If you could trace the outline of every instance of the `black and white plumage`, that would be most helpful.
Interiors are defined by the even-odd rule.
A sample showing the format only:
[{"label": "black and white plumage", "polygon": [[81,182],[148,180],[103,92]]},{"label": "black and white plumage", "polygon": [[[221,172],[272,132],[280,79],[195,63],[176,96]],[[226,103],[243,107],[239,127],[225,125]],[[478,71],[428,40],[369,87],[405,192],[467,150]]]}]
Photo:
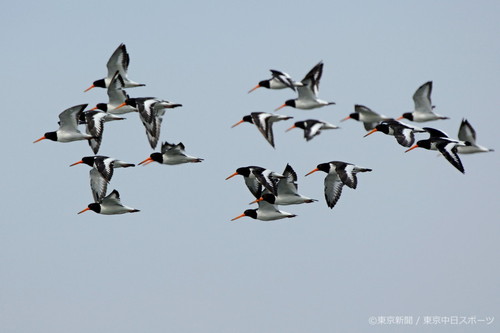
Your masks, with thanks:
[{"label": "black and white plumage", "polygon": [[100,110],[92,110],[84,112],[86,128],[86,132],[93,137],[88,140],[90,146],[95,154],[97,154],[101,145],[104,128],[104,122],[115,120],[123,120],[125,119],[112,114],[107,113]]},{"label": "black and white plumage", "polygon": [[353,119],[357,121],[361,121],[363,123],[365,130],[369,131],[375,128],[380,122],[392,119],[392,118],[386,116],[378,113],[363,105],[355,105],[354,108],[355,112],[350,114],[350,115],[340,121],[345,121],[349,119]]},{"label": "black and white plumage", "polygon": [[121,76],[123,80],[125,88],[130,88],[134,87],[145,86],[146,85],[129,80],[127,74],[130,58],[126,48],[125,44],[121,43],[118,47],[113,53],[109,59],[107,63],[107,75],[105,78],[94,81],[90,87],[85,90],[85,92],[93,88],[98,87],[103,88],[107,88],[110,84],[114,75],[118,72]]},{"label": "black and white plumage", "polygon": [[156,152],[151,154],[150,156],[143,161],[138,164],[141,165],[148,165],[149,163],[156,162],[167,165],[176,165],[186,163],[198,163],[203,161],[203,159],[198,157],[190,156],[185,153],[185,145],[181,142],[177,144],[171,144],[167,142],[163,142],[161,148],[161,153]]},{"label": "black and white plumage", "polygon": [[306,197],[298,193],[297,174],[288,163],[283,172],[284,178],[279,178],[277,185],[277,193],[273,194],[267,190],[263,192],[262,197],[252,202],[252,203],[259,202],[263,200],[275,205],[292,205],[306,203],[311,203],[317,200]]},{"label": "black and white plumage", "polygon": [[487,148],[476,143],[476,132],[470,123],[465,119],[463,119],[459,128],[458,134],[458,138],[460,141],[469,142],[471,145],[461,146],[462,145],[457,146],[457,152],[460,154],[468,154],[484,152],[491,152],[495,150],[493,149]]},{"label": "black and white plumage", "polygon": [[400,120],[405,118],[411,121],[418,122],[423,122],[441,119],[448,119],[450,118],[438,114],[433,111],[434,107],[432,104],[431,99],[432,88],[433,84],[432,81],[428,81],[421,86],[417,89],[413,96],[414,106],[414,111],[405,113],[400,117],[395,120]]},{"label": "black and white plumage", "polygon": [[102,201],[89,204],[88,207],[79,212],[78,214],[91,210],[99,214],[108,215],[114,215],[128,213],[133,213],[141,211],[131,207],[126,206],[121,203],[119,192],[117,190],[113,190],[110,194],[103,198]]},{"label": "black and white plumage", "polygon": [[357,179],[356,174],[360,172],[370,172],[373,170],[349,163],[338,161],[332,161],[320,164],[315,169],[306,174],[307,176],[317,171],[322,171],[327,173],[324,182],[324,191],[326,202],[329,208],[333,208],[335,206],[341,195],[343,186],[345,185],[355,190],[357,186]]},{"label": "black and white plumage", "polygon": [[379,131],[385,134],[394,136],[399,144],[405,147],[410,147],[414,143],[415,139],[414,132],[425,132],[424,130],[419,128],[408,125],[395,120],[382,121],[382,122],[375,126],[375,128],[363,136],[365,137]]},{"label": "black and white plumage", "polygon": [[304,138],[309,141],[321,133],[322,130],[333,129],[338,129],[339,127],[324,121],[313,119],[307,119],[307,120],[295,122],[294,125],[287,129],[286,132],[287,132],[295,128],[301,128],[304,132]]},{"label": "black and white plumage", "polygon": [[333,102],[329,102],[322,100],[318,98],[319,89],[319,85],[322,74],[323,68],[323,62],[321,61],[310,70],[306,75],[301,82],[302,86],[297,87],[298,94],[298,98],[288,100],[283,104],[274,110],[276,111],[286,106],[289,106],[294,108],[306,110],[318,108],[328,105],[336,104]]},{"label": "black and white plumage", "polygon": [[238,122],[231,126],[234,127],[244,122],[247,122],[255,125],[266,140],[270,143],[273,148],[275,147],[273,130],[272,127],[274,122],[292,119],[294,117],[261,112],[253,112],[249,115],[246,115]]},{"label": "black and white plumage", "polygon": [[111,157],[97,155],[99,156],[88,156],[84,157],[79,161],[72,164],[69,166],[74,166],[80,164],[86,164],[92,167],[90,171],[90,183],[91,189],[95,202],[100,202],[106,194],[107,190],[107,186],[113,176],[114,168],[122,168],[133,167],[136,165],[134,164],[122,161]]},{"label": "black and white plumage", "polygon": [[227,180],[237,175],[242,175],[244,179],[246,185],[255,198],[259,199],[262,195],[263,188],[267,189],[271,194],[277,194],[277,185],[280,178],[285,178],[285,176],[274,172],[268,169],[256,166],[239,167],[235,172],[226,178]]},{"label": "black and white plumage", "polygon": [[162,118],[165,113],[165,109],[170,109],[183,106],[182,104],[172,103],[168,101],[159,99],[152,97],[141,97],[139,98],[129,98],[115,109],[119,109],[127,105],[138,109],[140,118],[145,128],[146,132],[151,148],[155,149],[159,140],[162,121]]},{"label": "black and white plumage", "polygon": [[436,150],[440,152],[452,165],[462,173],[465,173],[464,168],[462,163],[458,155],[457,150],[457,146],[469,146],[471,142],[466,142],[453,139],[449,138],[446,133],[436,129],[432,128],[424,127],[423,129],[429,133],[430,135],[429,139],[416,141],[417,143],[404,152],[408,152],[416,148],[423,148],[429,150]]},{"label": "black and white plumage", "polygon": [[300,82],[294,81],[288,74],[280,71],[274,70],[270,70],[272,75],[270,79],[261,81],[254,87],[247,92],[250,93],[259,88],[262,87],[269,89],[280,89],[289,88],[295,91],[297,86],[301,86],[304,85]]},{"label": "black and white plumage", "polygon": [[54,141],[61,142],[70,142],[80,140],[86,140],[94,138],[91,134],[81,133],[78,127],[79,120],[84,110],[87,106],[87,104],[76,105],[65,110],[59,114],[59,128],[57,131],[44,133],[46,134],[40,138],[33,142],[35,143],[42,140],[47,139]]},{"label": "black and white plumage", "polygon": [[271,221],[286,218],[291,218],[296,217],[296,215],[284,211],[278,210],[276,206],[265,201],[259,201],[258,204],[258,209],[249,209],[244,211],[244,213],[230,220],[233,221],[246,216],[263,221]]},{"label": "black and white plumage", "polygon": [[106,112],[110,114],[123,114],[133,112],[139,112],[136,108],[125,104],[122,108],[117,108],[121,105],[129,98],[128,94],[123,90],[124,86],[124,82],[121,76],[118,71],[117,71],[113,77],[108,87],[107,86],[108,103],[99,103],[93,108],[90,110],[100,110]]}]

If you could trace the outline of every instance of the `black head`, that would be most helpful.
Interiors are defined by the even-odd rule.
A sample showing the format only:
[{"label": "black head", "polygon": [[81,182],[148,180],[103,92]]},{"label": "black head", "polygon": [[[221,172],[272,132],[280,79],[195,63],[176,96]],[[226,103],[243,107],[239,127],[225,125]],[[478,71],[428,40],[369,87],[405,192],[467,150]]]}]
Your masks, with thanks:
[{"label": "black head", "polygon": [[295,104],[295,100],[291,99],[284,102],[286,103],[283,103],[287,106],[289,106],[295,108],[296,102]]},{"label": "black head", "polygon": [[81,162],[90,166],[93,166],[95,159],[95,157],[93,156],[85,156],[87,157],[83,157],[81,161],[83,161]]},{"label": "black head", "polygon": [[108,105],[105,103],[98,103],[95,107],[96,109],[106,112],[108,111]]},{"label": "black head", "polygon": [[259,87],[270,88],[270,80],[262,80],[264,81],[260,81],[258,84]]},{"label": "black head", "polygon": [[416,142],[416,145],[421,148],[428,149],[428,151],[431,147],[431,141],[429,140],[420,140]]},{"label": "black head", "polygon": [[101,80],[97,80],[93,82],[94,87],[106,88],[105,80],[103,79],[99,79]]},{"label": "black head", "polygon": [[88,208],[93,211],[97,213],[100,213],[101,209],[101,205],[98,203],[92,203],[88,205]]},{"label": "black head", "polygon": [[299,122],[295,122],[294,126],[298,128],[300,128],[304,130],[305,130],[306,126],[306,121],[297,121]]},{"label": "black head", "polygon": [[276,199],[276,196],[270,193],[266,193],[262,195],[263,200],[271,204],[274,204]]},{"label": "black head", "polygon": [[163,157],[161,153],[156,152],[151,154],[150,153],[150,158],[154,161],[159,162],[157,163],[162,163],[163,161]]},{"label": "black head", "polygon": [[44,134],[45,139],[48,139],[53,141],[57,141],[57,132],[48,132]]},{"label": "black head", "polygon": [[134,98],[128,98],[125,100],[125,104],[131,106],[135,108],[137,107],[137,100]]},{"label": "black head", "polygon": [[356,112],[355,113],[351,113],[349,116],[350,119],[353,119],[359,121],[360,119],[360,114]]},{"label": "black head", "polygon": [[405,119],[409,119],[407,120],[413,121],[413,114],[409,112],[405,113],[401,116],[401,117]]},{"label": "black head", "polygon": [[250,175],[251,171],[249,167],[241,167],[237,169],[236,168],[236,173],[245,177],[248,177]]},{"label": "black head", "polygon": [[379,124],[374,128],[381,132],[385,134],[389,134],[389,125],[385,123],[381,123]]},{"label": "black head", "polygon": [[317,165],[317,169],[324,172],[329,173],[330,167],[330,163],[322,163]]},{"label": "black head", "polygon": [[243,214],[246,216],[250,217],[254,219],[258,218],[257,217],[257,209],[247,209],[249,210],[245,210]]},{"label": "black head", "polygon": [[253,124],[253,120],[251,115],[247,115],[245,116],[241,119],[245,122],[247,122]]}]

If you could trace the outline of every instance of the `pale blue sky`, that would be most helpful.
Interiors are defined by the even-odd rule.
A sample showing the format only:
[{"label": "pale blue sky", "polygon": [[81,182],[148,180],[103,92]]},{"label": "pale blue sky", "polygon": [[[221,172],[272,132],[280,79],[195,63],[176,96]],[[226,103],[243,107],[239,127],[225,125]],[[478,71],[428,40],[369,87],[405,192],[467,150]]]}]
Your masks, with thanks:
[{"label": "pale blue sky", "polygon": [[[437,326],[433,332],[475,331],[497,332],[500,320],[499,219],[499,61],[499,1],[354,1],[176,2],[30,1],[5,5],[0,13],[3,69],[0,85],[4,99],[2,215],[0,226],[0,331],[5,332],[176,332],[259,333],[430,331],[427,326],[369,326],[369,316],[459,316],[496,317],[494,324],[469,327]],[[100,216],[92,212],[76,215],[92,201],[86,166],[68,167],[92,151],[84,141],[64,144],[47,141],[31,144],[45,132],[57,129],[57,115],[69,106],[107,101],[105,89],[83,90],[106,73],[105,64],[117,45],[125,42],[131,57],[129,77],[148,86],[126,90],[132,96],[156,96],[184,105],[165,113],[161,140],[184,143],[189,154],[205,158],[204,163],[176,166],[149,166],[117,170],[108,188],[119,190],[124,203],[142,212],[119,216]],[[394,118],[413,109],[412,94],[422,83],[434,81],[432,100],[437,112],[452,119],[424,124],[456,136],[461,119],[465,116],[477,131],[479,143],[497,150],[493,153],[463,156],[464,176],[434,152],[419,149],[406,154],[393,138],[377,133],[367,138],[360,122],[338,122],[353,111],[354,104],[362,104]],[[342,126],[306,142],[299,130],[284,133],[293,121],[276,123],[274,150],[251,124],[229,127],[254,110],[270,112],[294,95],[291,91],[249,90],[273,69],[283,70],[298,80],[321,59],[325,62],[319,97],[338,104],[309,112],[284,108],[279,113],[292,115],[296,121],[315,117]],[[298,171],[300,192],[320,201],[314,204],[281,207],[299,217],[268,223],[245,218],[228,222],[246,209],[252,197],[239,177],[224,181],[239,166],[258,165],[280,172],[288,162]],[[152,153],[137,115],[129,114],[124,122],[107,124],[100,154],[138,163]],[[333,211],[324,204],[322,172],[303,177],[319,163],[338,159],[374,169],[360,176],[357,190],[346,188]]]}]

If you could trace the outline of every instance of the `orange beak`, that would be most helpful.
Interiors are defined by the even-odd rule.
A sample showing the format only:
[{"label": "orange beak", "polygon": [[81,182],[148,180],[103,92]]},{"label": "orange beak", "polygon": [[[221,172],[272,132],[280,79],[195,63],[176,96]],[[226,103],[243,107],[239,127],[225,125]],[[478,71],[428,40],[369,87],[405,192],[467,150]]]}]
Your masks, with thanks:
[{"label": "orange beak", "polygon": [[350,116],[349,117],[348,115],[347,117],[341,120],[341,122],[345,121],[352,118]]},{"label": "orange beak", "polygon": [[86,92],[90,90],[95,87],[95,85],[91,85],[90,87],[84,90],[84,92]]},{"label": "orange beak", "polygon": [[244,122],[244,120],[240,120],[240,121],[231,126],[231,128],[235,128],[234,127],[239,125],[240,124]]},{"label": "orange beak", "polygon": [[70,167],[74,166],[75,165],[83,163],[82,159],[81,161],[76,162],[70,165]]},{"label": "orange beak", "polygon": [[88,207],[78,213],[79,214],[80,214],[89,210],[91,209]]},{"label": "orange beak", "polygon": [[315,169],[306,174],[305,176],[307,176],[317,171],[319,171],[318,167],[317,169],[316,167]]},{"label": "orange beak", "polygon": [[250,204],[257,203],[264,200],[262,197],[260,198],[255,200],[249,203]]},{"label": "orange beak", "polygon": [[363,136],[365,137],[374,133],[377,131],[379,131],[375,128],[369,132],[365,135]]},{"label": "orange beak", "polygon": [[245,216],[246,216],[244,213],[230,220],[232,221],[236,220]]},{"label": "orange beak", "polygon": [[144,164],[144,166],[148,165],[148,164],[153,162],[154,160],[150,157],[149,157],[143,161],[137,164],[140,165]]},{"label": "orange beak", "polygon": [[284,104],[280,106],[273,111],[277,111],[286,106],[288,105]]},{"label": "orange beak", "polygon": [[247,92],[250,93],[259,88],[260,88],[260,85],[256,85],[256,86],[252,88],[252,89]]},{"label": "orange beak", "polygon": [[44,136],[40,138],[33,142],[34,143],[36,143],[44,139],[46,139],[46,137]]},{"label": "orange beak", "polygon": [[124,103],[120,104],[119,106],[115,107],[115,110],[120,108],[126,105],[125,101]]},{"label": "orange beak", "polygon": [[404,119],[404,117],[402,116],[399,117],[395,120],[399,120],[397,121]]},{"label": "orange beak", "polygon": [[227,180],[239,174],[236,172],[232,174],[225,179],[226,180]]},{"label": "orange beak", "polygon": [[97,110],[97,106],[91,109],[90,110],[90,111]]},{"label": "orange beak", "polygon": [[420,147],[416,144],[410,148],[409,149],[405,151],[405,153],[410,151],[414,149]]},{"label": "orange beak", "polygon": [[286,132],[287,132],[297,127],[294,125],[292,126],[285,131]]}]

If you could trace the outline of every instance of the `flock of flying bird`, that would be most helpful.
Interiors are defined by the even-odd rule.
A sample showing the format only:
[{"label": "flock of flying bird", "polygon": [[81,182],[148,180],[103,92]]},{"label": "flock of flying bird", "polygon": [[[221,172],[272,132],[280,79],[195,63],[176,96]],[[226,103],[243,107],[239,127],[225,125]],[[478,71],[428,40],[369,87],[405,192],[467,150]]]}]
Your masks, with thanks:
[{"label": "flock of flying bird", "polygon": [[[87,140],[95,155],[85,157],[70,166],[86,164],[92,167],[90,174],[90,184],[94,201],[78,214],[91,210],[97,213],[109,215],[138,212],[139,210],[123,205],[116,189],[107,194],[107,186],[111,179],[115,168],[135,167],[134,164],[97,154],[100,147],[105,122],[124,119],[120,115],[136,111],[144,126],[150,147],[155,150],[159,140],[162,120],[166,110],[176,108],[183,105],[151,97],[130,98],[123,88],[145,86],[127,79],[129,57],[125,45],[121,44],[112,55],[107,64],[107,77],[95,81],[85,92],[95,87],[107,88],[109,103],[100,103],[86,112],[87,103],[66,109],[59,116],[59,130],[45,133],[37,142],[45,139],[61,142]],[[467,120],[463,119],[458,132],[458,139],[451,138],[441,130],[428,127],[419,128],[399,121],[405,119],[415,122],[424,122],[449,118],[435,113],[431,102],[432,80],[421,85],[413,95],[415,109],[395,119],[377,113],[362,105],[354,105],[354,112],[342,120],[354,119],[363,123],[368,135],[378,132],[393,136],[400,145],[408,148],[407,152],[419,147],[429,150],[437,150],[456,168],[464,174],[464,168],[458,154],[466,154],[493,151],[477,144],[475,131]],[[240,167],[225,180],[238,175],[243,176],[245,184],[256,199],[250,204],[258,203],[258,209],[249,209],[231,221],[245,216],[265,221],[294,217],[297,215],[279,210],[277,206],[311,203],[317,200],[298,194],[297,174],[288,163],[282,174],[257,166]],[[259,88],[276,89],[290,89],[298,93],[297,98],[286,101],[274,111],[287,107],[308,110],[335,104],[318,98],[319,86],[323,70],[323,62],[318,62],[301,81],[295,81],[286,73],[271,69],[272,78],[259,82],[249,93]],[[344,185],[353,189],[357,188],[357,173],[373,170],[339,160],[319,164],[305,176],[321,170],[327,174],[324,181],[324,195],[328,207],[333,208],[339,200]],[[138,165],[146,165],[153,162],[169,165],[200,162],[204,159],[187,155],[183,143],[173,144],[165,142],[161,144],[161,152],[155,152]],[[272,127],[274,122],[293,119],[289,116],[263,112],[254,112],[245,116],[232,127],[245,122],[255,125],[271,146],[275,147]],[[326,129],[338,129],[335,125],[316,119],[295,122],[287,131],[297,128],[304,130],[304,138],[309,141]],[[427,133],[430,137],[415,142],[415,133]],[[85,125],[86,133],[80,132],[77,125]]]},{"label": "flock of flying bird", "polygon": [[[135,164],[129,163],[107,156],[97,155],[101,144],[105,122],[125,119],[118,115],[134,112],[138,113],[145,128],[147,138],[152,149],[156,148],[159,140],[162,120],[166,110],[183,106],[153,97],[140,97],[132,98],[122,89],[145,86],[145,84],[135,82],[128,79],[127,72],[130,59],[125,44],[120,44],[107,62],[107,76],[94,82],[85,92],[95,87],[106,88],[109,99],[108,103],[98,103],[95,107],[85,111],[88,104],[82,104],[68,108],[59,114],[59,129],[55,131],[46,133],[33,143],[46,139],[59,142],[69,142],[87,139],[95,156],[86,156],[79,161],[70,165],[86,164],[92,167],[90,171],[90,185],[94,201],[77,214],[90,210],[100,214],[111,215],[137,212],[140,210],[126,206],[121,203],[118,191],[114,190],[107,194],[107,185],[111,180],[115,168],[135,167]],[[174,145],[164,141],[161,145],[161,152],[154,152],[138,165],[146,165],[152,162],[169,165],[202,162],[201,158],[190,156],[185,153],[185,147],[182,142]],[[77,125],[85,125],[86,132],[82,134]]]}]

